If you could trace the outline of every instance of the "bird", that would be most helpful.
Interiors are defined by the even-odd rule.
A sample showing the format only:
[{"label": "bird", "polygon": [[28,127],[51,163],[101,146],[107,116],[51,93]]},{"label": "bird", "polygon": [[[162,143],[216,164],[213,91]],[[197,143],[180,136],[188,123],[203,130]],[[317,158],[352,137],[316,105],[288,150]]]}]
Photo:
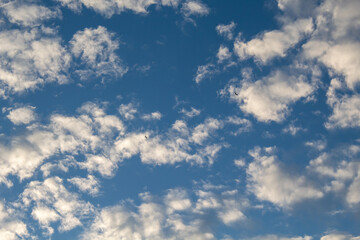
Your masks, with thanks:
[{"label": "bird", "polygon": [[145,139],[149,139],[148,138],[145,134]]},{"label": "bird", "polygon": [[238,94],[235,90],[234,93],[235,95],[239,95]]}]

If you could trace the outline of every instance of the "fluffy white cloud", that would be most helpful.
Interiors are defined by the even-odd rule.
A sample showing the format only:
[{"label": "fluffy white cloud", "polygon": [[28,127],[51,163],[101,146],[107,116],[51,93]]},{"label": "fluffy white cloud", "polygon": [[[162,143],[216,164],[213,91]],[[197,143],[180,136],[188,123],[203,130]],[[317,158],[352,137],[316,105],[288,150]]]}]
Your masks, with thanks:
[{"label": "fluffy white cloud", "polygon": [[292,23],[285,25],[282,30],[275,30],[268,32],[266,32],[259,37],[253,39],[248,42],[244,42],[240,39],[237,39],[234,44],[234,48],[235,52],[239,57],[242,60],[252,57],[264,64],[273,58],[278,56],[281,57],[286,57],[286,51],[296,45],[300,40],[313,31],[313,26],[312,19],[300,19]]},{"label": "fluffy white cloud", "polygon": [[2,8],[5,14],[10,22],[25,26],[32,26],[41,24],[45,20],[49,20],[49,19],[58,17],[62,14],[57,10],[52,10],[44,6],[29,3],[25,3],[21,1],[15,1],[10,4],[6,5]]},{"label": "fluffy white cloud", "polygon": [[232,40],[233,38],[233,32],[236,26],[237,25],[233,22],[231,22],[231,23],[227,25],[221,24],[216,27],[217,33],[222,36],[226,37],[228,40]]},{"label": "fluffy white cloud", "polygon": [[305,56],[312,59],[313,58],[318,60],[330,69],[330,71],[333,71],[338,74],[345,76],[345,80],[348,87],[353,88],[360,82],[360,76],[359,78],[360,70],[360,61],[357,56],[360,54],[360,43],[354,43],[354,42],[331,45],[332,44],[325,41],[312,40],[306,43],[303,47]]},{"label": "fluffy white cloud", "polygon": [[333,79],[331,82],[327,92],[327,103],[332,107],[333,111],[325,125],[328,128],[334,128],[341,127],[339,128],[356,127],[360,127],[360,96],[356,93],[352,95],[346,94],[340,97],[337,91],[343,89],[343,84],[337,79]]},{"label": "fluffy white cloud", "polygon": [[[359,192],[360,186],[360,163],[356,159],[356,155],[359,151],[359,146],[355,145],[351,145],[345,149],[346,154],[343,153],[334,155],[331,153],[323,153],[315,159],[310,161],[308,168],[320,176],[322,176],[325,180],[324,190],[328,192],[332,191],[337,192],[344,192],[344,200],[351,206],[360,203],[360,196]],[[339,156],[342,158],[348,158],[351,159],[347,161],[345,160],[339,161]]]},{"label": "fluffy white cloud", "polygon": [[[142,199],[139,205],[135,205],[128,202],[124,202],[115,206],[104,208],[99,213],[90,227],[82,234],[82,239],[117,239],[121,238],[126,239],[144,239],[155,240],[167,239],[171,240],[180,239],[195,239],[199,240],[216,239],[211,230],[204,221],[210,211],[216,211],[216,218],[226,224],[231,224],[236,222],[245,218],[241,211],[245,206],[244,202],[238,202],[239,197],[237,191],[205,192],[200,190],[196,194],[197,200],[192,201],[187,192],[182,189],[176,188],[174,189],[169,189],[165,195],[161,197],[155,197],[147,193],[140,194]],[[201,203],[208,201],[210,196],[220,203],[216,207],[210,208]]]},{"label": "fluffy white cloud", "polygon": [[254,237],[247,240],[309,240],[314,239],[310,236],[298,237],[286,237],[275,235],[271,234],[273,235],[267,235]]},{"label": "fluffy white cloud", "polygon": [[148,120],[160,120],[162,118],[162,114],[161,113],[157,111],[158,112],[154,112],[150,114],[146,114],[142,116],[142,119],[150,121]]},{"label": "fluffy white cloud", "polygon": [[58,114],[53,114],[50,118],[49,124],[45,125],[36,124],[30,125],[27,132],[20,136],[10,137],[7,138],[9,144],[4,145],[0,143],[0,149],[2,153],[0,157],[0,182],[4,182],[11,187],[11,182],[7,180],[7,176],[12,175],[18,176],[20,180],[31,177],[34,171],[48,158],[52,156],[64,159],[59,163],[57,167],[53,164],[48,165],[42,169],[47,176],[51,170],[56,168],[67,170],[67,166],[76,164],[76,160],[71,163],[65,163],[75,154],[82,154],[90,157],[94,153],[103,152],[112,146],[115,137],[123,135],[125,129],[119,118],[113,115],[106,115],[104,111],[98,106],[92,103],[87,103],[78,110],[81,114],[73,116],[66,116]]},{"label": "fluffy white cloud", "polygon": [[3,90],[3,95],[16,92],[22,92],[26,90],[32,89],[49,82],[55,82],[62,84],[68,82],[67,72],[70,64],[71,56],[67,53],[65,49],[61,44],[61,40],[57,37],[56,33],[53,29],[45,28],[33,28],[30,30],[6,30],[0,32],[0,42],[2,43],[0,47],[0,84]]},{"label": "fluffy white cloud", "polygon": [[83,6],[92,9],[96,12],[101,14],[109,18],[115,14],[119,14],[125,11],[131,11],[138,14],[146,14],[148,9],[151,5],[166,6],[170,6],[176,8],[182,0],[130,0],[132,1],[126,0],[109,0],[103,1],[81,0],[57,0],[64,6],[68,7],[73,10],[79,12]]},{"label": "fluffy white cloud", "polygon": [[93,206],[89,203],[83,201],[78,198],[77,194],[69,192],[64,186],[62,180],[58,177],[46,178],[43,182],[33,181],[29,183],[24,191],[21,195],[22,202],[24,203],[25,208],[30,208],[32,217],[39,222],[42,228],[46,229],[48,234],[52,235],[53,231],[51,224],[55,222],[60,221],[59,231],[68,231],[78,226],[82,226],[81,219],[93,213]]},{"label": "fluffy white cloud", "polygon": [[231,57],[231,53],[228,48],[222,45],[221,45],[219,49],[217,54],[218,62],[220,63],[230,58]]},{"label": "fluffy white cloud", "polygon": [[94,176],[90,175],[88,175],[87,178],[76,177],[68,179],[68,181],[78,187],[82,192],[86,192],[94,196],[98,194],[100,185],[98,181]]},{"label": "fluffy white cloud", "polygon": [[321,139],[319,140],[305,142],[305,145],[309,147],[315,148],[316,150],[321,151],[325,149],[327,144],[327,142],[325,140]]},{"label": "fluffy white cloud", "polygon": [[209,64],[198,66],[197,71],[197,72],[194,79],[196,83],[200,83],[202,81],[207,78],[211,78],[214,74],[218,72],[218,71],[214,64],[209,63]]},{"label": "fluffy white cloud", "polygon": [[33,107],[28,106],[26,107],[22,107],[10,110],[9,115],[8,113],[7,117],[13,124],[17,125],[24,124],[28,124],[36,119],[36,115]]},{"label": "fluffy white cloud", "polygon": [[240,87],[236,87],[231,80],[227,87],[221,91],[221,95],[229,95],[231,100],[236,102],[243,112],[254,115],[257,119],[257,120],[265,122],[272,121],[280,122],[285,119],[285,118],[289,112],[289,105],[304,97],[308,96],[315,90],[315,86],[308,82],[305,76],[301,75],[297,77],[293,76],[290,76],[284,72],[280,71],[276,71],[269,76],[263,78],[263,79],[253,82],[246,80],[242,81]]},{"label": "fluffy white cloud", "polygon": [[360,235],[359,237],[355,237],[351,235],[347,234],[329,234],[327,235],[326,235],[320,238],[320,240],[358,240],[360,239]]},{"label": "fluffy white cloud", "polygon": [[191,110],[187,110],[183,108],[182,108],[180,112],[186,116],[190,118],[200,115],[201,111],[193,107],[191,107]]},{"label": "fluffy white cloud", "polygon": [[4,202],[0,201],[0,239],[15,240],[23,239],[29,237],[29,235],[26,224],[23,222],[17,219],[16,215],[14,214],[14,210],[6,206]]},{"label": "fluffy white cloud", "polygon": [[121,77],[127,72],[128,68],[123,64],[121,60],[116,53],[116,51],[119,47],[118,41],[114,38],[114,34],[108,31],[105,27],[100,26],[95,29],[87,28],[82,31],[75,33],[70,43],[72,52],[76,57],[81,59],[85,65],[87,65],[91,69],[79,70],[77,71],[80,75],[82,79],[85,79],[93,74],[97,76],[111,76],[116,78]]},{"label": "fluffy white cloud", "polygon": [[131,120],[135,118],[135,114],[137,113],[137,110],[134,104],[130,103],[128,104],[121,104],[119,108],[119,112],[121,116],[122,116],[127,120]]},{"label": "fluffy white cloud", "polygon": [[281,130],[285,133],[292,134],[290,135],[294,136],[300,131],[306,131],[306,129],[303,129],[305,128],[295,126],[293,123],[290,124],[286,127],[282,129],[284,130]]},{"label": "fluffy white cloud", "polygon": [[223,123],[220,121],[216,119],[211,118],[207,118],[204,123],[199,125],[195,127],[192,133],[191,140],[196,143],[201,145],[213,132],[223,127]]},{"label": "fluffy white cloud", "polygon": [[246,170],[247,174],[247,189],[254,194],[258,199],[268,201],[281,207],[288,207],[296,203],[309,199],[318,199],[322,197],[323,193],[308,182],[304,176],[298,176],[288,173],[280,164],[273,152],[274,148],[266,148],[262,149],[258,147],[248,152],[253,157],[254,161],[249,164]]},{"label": "fluffy white cloud", "polygon": [[182,4],[181,12],[187,17],[188,17],[192,15],[197,15],[201,16],[208,15],[210,11],[210,9],[203,3],[199,0],[189,0]]},{"label": "fluffy white cloud", "polygon": [[360,48],[359,41],[357,37],[360,29],[360,13],[356,10],[360,5],[359,1],[355,0],[343,0],[339,1],[329,0],[321,2],[321,5],[314,10],[314,17],[316,24],[316,28],[311,38],[304,46],[304,54],[307,58],[316,60],[322,63],[328,68],[331,75],[338,74],[344,76],[348,87],[353,88],[360,82],[359,71],[360,62],[357,57],[360,52]]}]

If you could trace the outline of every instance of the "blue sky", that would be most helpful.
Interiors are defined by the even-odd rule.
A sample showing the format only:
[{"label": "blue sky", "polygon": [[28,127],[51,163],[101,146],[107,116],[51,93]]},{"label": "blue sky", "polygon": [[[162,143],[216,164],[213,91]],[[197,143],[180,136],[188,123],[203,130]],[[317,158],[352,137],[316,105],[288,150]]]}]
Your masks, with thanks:
[{"label": "blue sky", "polygon": [[0,195],[0,239],[159,240],[163,239],[220,240],[316,240],[360,240],[360,59],[360,2],[356,0],[268,0],[261,1],[169,0],[58,0],[46,1],[0,0]]}]

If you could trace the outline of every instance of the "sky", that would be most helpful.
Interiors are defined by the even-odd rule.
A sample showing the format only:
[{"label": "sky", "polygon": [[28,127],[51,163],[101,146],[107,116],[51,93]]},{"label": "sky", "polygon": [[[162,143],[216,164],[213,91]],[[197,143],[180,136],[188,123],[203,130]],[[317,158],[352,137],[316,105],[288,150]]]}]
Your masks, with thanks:
[{"label": "sky", "polygon": [[0,239],[154,240],[360,240],[360,0],[354,0],[133,0],[0,0]]}]

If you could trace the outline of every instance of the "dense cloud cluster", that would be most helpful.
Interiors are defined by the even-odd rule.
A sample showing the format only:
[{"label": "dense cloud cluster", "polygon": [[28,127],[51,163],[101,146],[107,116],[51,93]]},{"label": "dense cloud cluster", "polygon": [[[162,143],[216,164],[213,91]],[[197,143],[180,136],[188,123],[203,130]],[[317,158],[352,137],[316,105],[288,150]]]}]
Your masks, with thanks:
[{"label": "dense cloud cluster", "polygon": [[[5,190],[0,200],[0,239],[40,239],[70,233],[77,228],[77,239],[143,239],[154,240],[169,239],[230,240],[234,239],[297,240],[358,240],[359,232],[347,232],[335,227],[318,229],[316,233],[285,234],[290,223],[278,226],[286,230],[256,234],[254,230],[274,212],[286,220],[299,213],[297,209],[309,204],[312,208],[327,202],[318,212],[329,218],[340,214],[359,213],[360,199],[360,139],[358,135],[360,124],[360,12],[360,0],[277,0],[275,6],[277,28],[265,30],[249,37],[236,21],[217,22],[212,31],[218,36],[213,55],[200,65],[194,66],[190,91],[200,92],[207,86],[224,108],[224,112],[208,111],[214,103],[202,96],[211,106],[200,106],[175,97],[176,105],[166,113],[162,107],[145,111],[133,93],[114,96],[119,102],[109,103],[111,97],[102,95],[94,97],[73,108],[49,109],[47,113],[42,112],[38,106],[39,99],[30,97],[46,92],[48,87],[60,89],[59,85],[86,88],[90,78],[98,89],[129,75],[132,80],[139,74],[144,74],[159,63],[144,65],[135,63],[128,54],[120,54],[124,45],[120,35],[109,22],[120,14],[134,14],[145,19],[153,12],[165,8],[180,18],[176,24],[185,36],[187,23],[196,28],[196,17],[209,17],[217,11],[211,8],[211,1],[187,0],[55,0],[50,3],[38,1],[0,1],[0,99],[3,104],[0,131],[0,187]],[[131,198],[104,201],[104,184],[117,176],[118,170],[128,164],[137,164],[148,167],[153,175],[159,168],[191,168],[203,171],[187,185],[179,181],[175,186],[152,192],[145,187]],[[83,28],[65,33],[58,23],[68,14],[95,14],[103,20],[101,25],[92,23]],[[304,122],[317,118],[320,123],[314,127]],[[215,78],[216,90],[205,81]],[[167,36],[162,35],[164,41],[155,41],[158,46],[166,44]],[[141,51],[150,47],[145,44],[134,47]],[[161,181],[167,183],[170,173],[166,173]],[[108,185],[107,194],[115,188],[114,183]],[[140,179],[140,170],[131,174]],[[170,66],[174,73],[184,71]],[[61,88],[57,94],[62,95],[67,89]],[[231,108],[231,114],[224,113]]]}]

